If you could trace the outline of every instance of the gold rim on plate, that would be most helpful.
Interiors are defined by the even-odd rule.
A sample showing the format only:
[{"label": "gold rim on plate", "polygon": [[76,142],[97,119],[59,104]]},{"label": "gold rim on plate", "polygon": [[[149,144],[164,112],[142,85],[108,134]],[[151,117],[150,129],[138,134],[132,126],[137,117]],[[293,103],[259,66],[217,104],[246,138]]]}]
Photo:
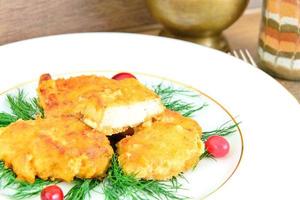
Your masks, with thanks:
[{"label": "gold rim on plate", "polygon": [[[241,148],[240,157],[238,162],[232,173],[215,189],[211,192],[202,198],[203,199],[207,198],[208,197],[216,192],[226,184],[238,169],[240,164],[241,163],[244,151],[244,142],[242,132],[238,124],[238,123],[231,113],[218,101],[205,93],[194,87],[174,80],[156,75],[148,74],[147,73],[133,72],[133,74],[135,74],[150,77],[155,77],[153,78],[164,80],[173,83],[177,85],[180,85],[193,91],[199,94],[204,96],[212,101],[220,107],[230,118],[235,124],[238,130],[240,136],[241,144]],[[81,75],[89,73],[98,73],[96,74],[103,73],[119,73],[123,71],[103,70],[94,70],[92,71],[78,71],[74,72],[74,71],[69,73],[57,74],[54,76],[62,77],[68,75],[70,76],[71,74],[78,75],[82,74]],[[28,81],[16,85],[2,92],[0,92],[0,96],[4,95],[9,92],[13,90],[17,89],[25,85],[39,81],[36,79]]]}]

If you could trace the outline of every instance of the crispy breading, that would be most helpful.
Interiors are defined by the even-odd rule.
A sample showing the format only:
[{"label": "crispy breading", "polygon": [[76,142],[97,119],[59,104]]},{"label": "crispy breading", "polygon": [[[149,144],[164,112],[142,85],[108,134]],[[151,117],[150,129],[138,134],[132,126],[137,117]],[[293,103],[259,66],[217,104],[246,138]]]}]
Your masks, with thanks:
[{"label": "crispy breading", "polygon": [[133,136],[128,136],[122,140],[117,144],[118,150],[118,157],[120,165],[127,174],[135,174],[137,178],[151,180],[166,180],[178,175],[179,174],[190,169],[198,163],[200,155],[203,153],[203,144],[201,141],[201,137],[202,131],[197,122],[189,118],[184,117],[177,113],[167,110],[164,113],[144,123],[135,129],[135,132]]},{"label": "crispy breading", "polygon": [[53,80],[49,74],[45,74],[41,76],[38,91],[39,100],[42,107],[44,108],[46,116],[51,116],[72,115],[82,119],[86,124],[108,135],[124,131],[129,127],[133,127],[154,116],[163,112],[164,108],[158,96],[152,91],[144,86],[138,81],[136,79],[130,78],[122,80],[116,80],[95,76],[86,76],[72,77],[68,79],[61,79]]},{"label": "crispy breading", "polygon": [[6,166],[13,169],[19,179],[32,183],[34,182],[36,176],[45,179],[56,179],[69,182],[75,177],[84,178],[100,178],[104,176],[109,166],[113,153],[112,147],[105,135],[93,130],[74,117],[60,117],[56,118],[39,119],[27,121],[20,120],[0,130],[0,160],[4,161]]}]

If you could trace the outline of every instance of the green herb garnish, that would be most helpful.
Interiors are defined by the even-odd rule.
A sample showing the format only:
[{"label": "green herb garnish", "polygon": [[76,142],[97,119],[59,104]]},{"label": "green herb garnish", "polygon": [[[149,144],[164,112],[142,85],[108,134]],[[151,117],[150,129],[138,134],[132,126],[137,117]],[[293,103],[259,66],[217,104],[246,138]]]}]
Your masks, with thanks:
[{"label": "green herb garnish", "polygon": [[7,95],[7,102],[9,107],[11,111],[11,115],[10,113],[6,113],[4,112],[0,113],[0,127],[4,127],[9,125],[9,124],[18,120],[19,119],[28,120],[32,120],[39,116],[43,117],[43,109],[39,106],[37,98],[27,98],[23,90],[18,90],[18,93],[15,95]]},{"label": "green herb garnish", "polygon": [[134,175],[128,175],[124,173],[119,165],[118,161],[116,156],[114,154],[112,161],[110,169],[107,176],[104,181],[103,185],[103,189],[105,196],[105,200],[112,200],[128,198],[131,200],[145,200],[150,198],[161,200],[159,199],[172,200],[178,200],[186,199],[188,198],[181,196],[175,194],[181,187],[181,185],[175,177],[169,181],[164,181],[166,182],[151,180],[152,181],[144,180],[137,180]]},{"label": "green herb garnish", "polygon": [[0,161],[0,188],[5,188],[9,186],[14,184],[16,180],[16,176],[11,169],[5,167],[4,162]]},{"label": "green herb garnish", "polygon": [[206,150],[205,150],[203,154],[202,153],[199,159],[200,160],[205,159],[203,158],[207,158],[215,160],[215,157],[212,155]]},{"label": "green herb garnish", "polygon": [[95,179],[76,179],[73,181],[74,185],[68,192],[65,196],[65,200],[85,200],[87,196],[89,200],[91,193],[91,191],[97,186],[101,183],[101,180]]},{"label": "green herb garnish", "polygon": [[43,180],[38,178],[37,178],[33,184],[28,183],[23,181],[16,181],[17,184],[15,184],[16,188],[16,193],[12,195],[12,199],[19,200],[20,200],[38,195],[41,193],[41,192],[46,186],[56,184],[60,182],[58,181]]},{"label": "green herb garnish", "polygon": [[11,114],[5,113],[0,113],[0,127],[5,127],[14,122],[19,118]]},{"label": "green herb garnish", "polygon": [[194,94],[189,91],[181,89],[177,89],[171,86],[164,86],[161,82],[159,85],[153,86],[154,92],[161,97],[161,99],[166,108],[180,113],[184,116],[187,117],[191,117],[196,112],[202,110],[205,106],[206,108],[207,104],[203,104],[199,106],[197,106],[191,103],[186,102],[178,98],[183,97],[195,97],[199,96]]},{"label": "green herb garnish", "polygon": [[222,137],[228,136],[236,132],[237,130],[237,128],[240,123],[241,122],[232,124],[233,121],[231,120],[229,120],[216,129],[214,130],[208,131],[204,131],[202,134],[202,141],[206,141],[210,136],[218,135],[219,136],[224,136]]}]

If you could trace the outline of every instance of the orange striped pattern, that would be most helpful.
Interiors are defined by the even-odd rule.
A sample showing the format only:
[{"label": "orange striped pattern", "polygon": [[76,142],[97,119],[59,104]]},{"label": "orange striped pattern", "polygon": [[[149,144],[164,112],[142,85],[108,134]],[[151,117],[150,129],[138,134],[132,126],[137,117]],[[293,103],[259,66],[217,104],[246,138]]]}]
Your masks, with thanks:
[{"label": "orange striped pattern", "polygon": [[266,35],[274,38],[278,40],[290,42],[295,43],[300,39],[300,35],[298,33],[288,32],[281,32],[278,30],[271,27],[265,27],[264,32]]},{"label": "orange striped pattern", "polygon": [[[262,42],[261,47],[268,46],[280,53],[280,52],[291,53],[300,53],[300,35],[299,30],[298,32],[281,32],[280,26],[284,25],[279,22],[281,21],[277,21],[278,25],[278,29],[271,27],[268,23],[268,17],[264,23],[265,23],[260,35],[260,39]],[[279,14],[280,18],[285,17],[293,18],[299,21],[298,26],[298,31],[300,28],[300,0],[267,0],[266,9],[269,13]],[[297,26],[293,25],[289,25],[292,27],[296,27],[293,30],[297,29]]]}]

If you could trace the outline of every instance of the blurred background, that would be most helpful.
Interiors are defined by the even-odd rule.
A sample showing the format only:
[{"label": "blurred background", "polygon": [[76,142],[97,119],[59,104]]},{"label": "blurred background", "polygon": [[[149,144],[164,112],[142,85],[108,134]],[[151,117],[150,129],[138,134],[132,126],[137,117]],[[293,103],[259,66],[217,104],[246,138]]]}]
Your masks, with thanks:
[{"label": "blurred background", "polygon": [[[218,23],[217,19],[224,24],[227,19],[231,20],[233,24],[222,29],[217,36],[219,40],[213,44],[220,44],[223,40],[231,55],[235,51],[248,51],[250,55],[260,68],[260,59],[270,59],[264,55],[271,56],[267,53],[273,53],[273,57],[279,56],[283,55],[283,59],[288,60],[285,64],[289,66],[275,73],[265,68],[264,70],[274,76],[292,80],[300,80],[300,71],[300,67],[288,67],[296,63],[300,63],[298,57],[300,57],[299,41],[299,32],[284,32],[280,27],[287,25],[292,21],[293,23],[297,21],[297,25],[293,25],[295,29],[299,30],[298,18],[300,11],[300,2],[296,0],[283,1],[279,0],[250,0],[247,6],[248,0],[200,0],[199,1],[177,0],[106,0],[0,0],[0,45],[31,38],[50,35],[69,33],[92,32],[100,32],[104,31],[115,32],[126,32],[153,35],[157,35],[162,34],[162,30],[168,31],[166,25],[155,16],[147,6],[155,1],[158,5],[163,2],[168,2],[169,8],[173,9],[171,4],[176,4],[176,8],[182,11],[186,8],[180,5],[191,3],[189,8],[197,18],[205,22],[210,26],[215,23]],[[276,79],[300,100],[300,81],[299,82]],[[207,8],[199,13],[193,6],[195,4],[202,9],[202,2],[206,3]],[[269,63],[268,69],[279,69],[276,62],[280,59],[275,59],[276,63]],[[232,9],[241,10],[238,14],[231,12],[226,11]],[[268,45],[272,45],[272,41],[277,41],[271,50]],[[211,5],[215,6],[216,12],[209,9]],[[261,45],[261,55],[258,56],[259,45]],[[293,57],[286,59],[287,50],[289,50],[288,54]],[[291,42],[289,41],[296,38],[297,42]],[[273,38],[275,31],[278,38]],[[263,1],[265,1],[265,7],[262,9]],[[163,9],[160,11],[168,11],[172,13],[170,10]],[[262,13],[268,17],[262,18]],[[210,19],[202,19],[207,18],[209,12]],[[278,19],[273,16],[282,16]],[[286,50],[285,46],[292,47]],[[246,4],[247,10],[243,12]],[[273,11],[272,15],[266,14]],[[184,30],[184,33],[193,34],[188,32]],[[285,20],[288,15],[288,21]]]},{"label": "blurred background", "polygon": [[249,3],[248,9],[249,8],[254,8],[261,7],[262,3],[262,0],[251,0]]},{"label": "blurred background", "polygon": [[[0,45],[16,41],[40,36],[58,34],[64,33],[81,32],[108,31],[122,31],[129,28],[156,23],[150,15],[146,7],[145,0],[58,0],[0,0]],[[248,8],[251,9],[261,7],[262,3],[262,0],[250,0]]]}]

